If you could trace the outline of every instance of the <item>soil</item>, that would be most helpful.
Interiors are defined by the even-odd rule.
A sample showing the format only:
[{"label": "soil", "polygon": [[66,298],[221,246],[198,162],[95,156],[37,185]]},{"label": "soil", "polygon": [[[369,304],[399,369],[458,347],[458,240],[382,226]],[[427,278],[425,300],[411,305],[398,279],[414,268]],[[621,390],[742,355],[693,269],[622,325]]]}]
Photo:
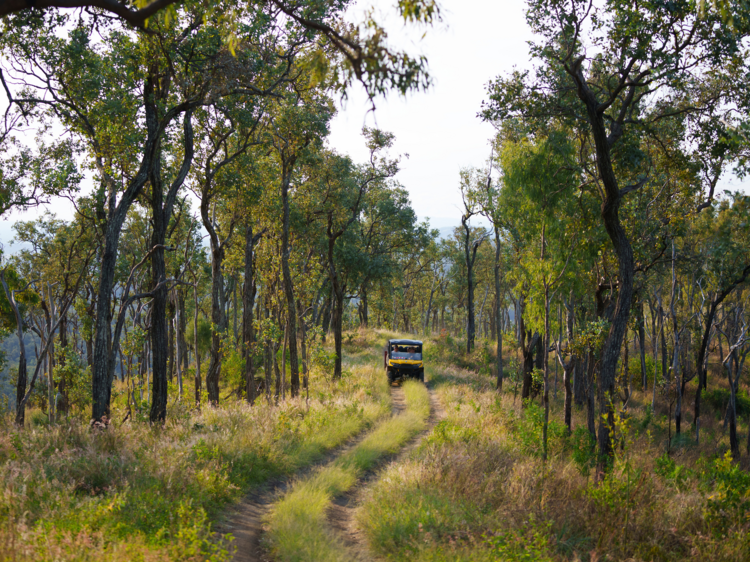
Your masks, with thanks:
[{"label": "soil", "polygon": [[[444,417],[445,413],[436,395],[427,381],[430,398],[431,406],[426,428],[395,455],[385,459],[385,463],[365,474],[357,485],[344,494],[333,499],[327,513],[327,519],[330,527],[336,531],[339,536],[355,555],[358,561],[369,561],[374,559],[368,554],[368,548],[363,532],[356,525],[356,510],[361,504],[368,486],[375,482],[383,471],[387,469],[390,465],[399,463],[421,444],[422,440],[427,436],[438,422]],[[393,391],[394,416],[405,409],[402,389],[393,387]],[[402,406],[397,411],[397,401],[400,397]]]},{"label": "soil", "polygon": [[[290,476],[274,480],[249,494],[227,514],[224,520],[217,525],[216,532],[220,534],[230,533],[234,536],[233,546],[236,550],[232,562],[269,562],[273,560],[263,546],[263,518],[276,500],[283,495],[294,481],[304,477],[318,467],[329,463],[336,458],[357,445],[369,432],[364,432],[323,456],[320,460]],[[327,515],[329,524],[357,554],[358,560],[368,560],[364,538],[355,525],[354,515],[364,488],[377,477],[380,469],[373,469],[364,475],[358,484],[347,493],[334,499]],[[397,454],[386,461],[397,462],[414,449],[429,432],[444,414],[441,406],[428,382],[426,385],[430,391],[431,411],[426,428]],[[407,409],[403,389],[399,386],[391,386],[393,415],[398,415]]]}]

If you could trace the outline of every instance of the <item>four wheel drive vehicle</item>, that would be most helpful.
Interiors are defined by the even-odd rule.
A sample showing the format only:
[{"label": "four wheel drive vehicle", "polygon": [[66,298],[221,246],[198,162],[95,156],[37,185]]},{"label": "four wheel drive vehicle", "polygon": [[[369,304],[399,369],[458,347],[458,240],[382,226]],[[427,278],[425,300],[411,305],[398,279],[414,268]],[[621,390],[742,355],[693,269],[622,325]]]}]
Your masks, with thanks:
[{"label": "four wheel drive vehicle", "polygon": [[417,379],[424,382],[424,367],[422,357],[422,350],[423,342],[416,340],[403,340],[389,340],[384,354],[384,361],[388,380],[392,383],[407,378]]}]

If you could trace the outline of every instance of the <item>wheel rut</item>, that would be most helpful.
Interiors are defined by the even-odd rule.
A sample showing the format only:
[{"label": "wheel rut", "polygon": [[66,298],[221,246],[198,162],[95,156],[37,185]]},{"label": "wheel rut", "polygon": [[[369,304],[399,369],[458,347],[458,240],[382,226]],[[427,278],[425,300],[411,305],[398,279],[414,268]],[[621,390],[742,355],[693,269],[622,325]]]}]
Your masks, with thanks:
[{"label": "wheel rut", "polygon": [[273,479],[248,494],[241,502],[230,509],[224,520],[216,525],[216,533],[221,534],[231,533],[234,537],[233,546],[236,549],[232,559],[233,562],[270,562],[272,559],[262,545],[263,527],[263,519],[275,501],[285,493],[294,482],[307,476],[319,467],[327,464],[356,446],[368,435],[369,431],[363,431],[340,446],[331,450],[317,461],[288,476]]},{"label": "wheel rut", "polygon": [[[271,562],[273,559],[263,546],[263,519],[277,499],[284,495],[294,482],[305,477],[321,466],[326,465],[355,447],[368,435],[370,431],[365,431],[340,446],[330,451],[314,463],[298,471],[292,475],[271,480],[249,494],[229,511],[224,520],[216,525],[216,533],[221,534],[231,533],[234,537],[233,546],[236,550],[232,558],[232,562]],[[349,496],[353,497],[362,484],[372,478],[377,471],[373,470],[364,476],[361,482],[350,492],[334,500],[334,506],[342,505],[347,517],[328,518],[334,529],[341,530],[348,526],[348,509],[352,510],[351,519],[353,521],[354,502],[350,509],[344,504]],[[400,386],[391,386],[391,403],[392,415],[397,416],[406,410],[406,402],[403,390]],[[411,450],[418,441],[434,424],[436,400],[430,390],[431,411],[427,429],[408,444],[402,451]],[[359,544],[359,537],[353,537],[351,543]]]},{"label": "wheel rut", "polygon": [[[346,493],[333,499],[327,511],[327,520],[329,525],[350,549],[355,556],[354,560],[362,562],[374,560],[369,554],[364,534],[357,526],[355,517],[357,508],[362,504],[366,490],[388,466],[400,462],[416,449],[439,421],[444,417],[445,413],[434,391],[428,382],[426,382],[430,398],[430,414],[425,429],[417,435],[397,453],[389,458],[384,459],[380,466],[366,473],[355,486]],[[392,390],[394,415],[406,410],[402,388],[393,386]],[[402,409],[397,410],[397,398],[399,394],[403,405]]]}]

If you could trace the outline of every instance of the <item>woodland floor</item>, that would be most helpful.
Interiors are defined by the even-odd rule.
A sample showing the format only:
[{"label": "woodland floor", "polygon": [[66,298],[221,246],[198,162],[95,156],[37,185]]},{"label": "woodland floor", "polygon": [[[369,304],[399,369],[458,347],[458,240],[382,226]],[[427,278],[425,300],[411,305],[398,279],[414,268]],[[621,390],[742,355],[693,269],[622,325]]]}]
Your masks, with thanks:
[{"label": "woodland floor", "polygon": [[[233,562],[265,562],[274,560],[264,545],[264,518],[278,498],[286,493],[292,483],[310,474],[318,467],[329,464],[357,446],[367,435],[360,435],[341,447],[327,454],[323,459],[291,476],[268,483],[263,489],[252,492],[226,515],[227,521],[217,527],[217,533],[231,533],[234,537],[234,548]],[[430,390],[430,415],[427,421],[427,427],[402,448],[400,452],[383,458],[376,468],[369,470],[361,477],[356,485],[344,494],[333,498],[327,510],[326,517],[329,527],[357,557],[356,560],[372,560],[366,541],[355,521],[355,512],[361,501],[363,490],[382,473],[383,465],[398,463],[416,448],[444,415],[444,411],[435,393]],[[400,385],[390,385],[392,417],[398,416],[407,410],[403,389]],[[425,385],[430,388],[429,380]]]},{"label": "woodland floor", "polygon": [[[136,420],[99,434],[78,421],[0,432],[0,561],[85,560],[320,562],[339,560],[447,561],[694,562],[710,561],[744,562],[750,560],[750,478],[747,455],[735,462],[727,456],[728,436],[723,423],[723,381],[714,375],[708,390],[717,396],[706,403],[699,445],[688,432],[676,439],[670,427],[668,397],[658,393],[656,412],[651,414],[651,392],[636,391],[617,423],[618,449],[606,479],[596,482],[584,408],[574,408],[572,435],[562,425],[562,388],[551,404],[548,461],[541,459],[542,410],[538,398],[523,405],[511,377],[500,395],[487,369],[493,362],[490,344],[481,341],[473,355],[463,353],[461,343],[446,337],[426,339],[426,392],[421,383],[389,388],[379,365],[383,340],[393,334],[369,331],[353,333],[345,348],[345,376],[337,383],[324,378],[314,381],[309,404],[302,397],[271,406],[264,402],[251,407],[239,402],[201,412],[173,411],[168,425],[157,430]],[[383,429],[408,419],[418,420],[397,440],[398,446],[362,447]],[[326,489],[316,515],[301,514],[289,499],[297,490],[304,499]],[[330,544],[303,553],[306,535]],[[286,535],[278,531],[279,506],[286,502]],[[744,447],[749,427],[743,413],[737,430]],[[413,411],[416,390],[423,393],[421,415]],[[348,471],[346,483],[329,476]]]}]

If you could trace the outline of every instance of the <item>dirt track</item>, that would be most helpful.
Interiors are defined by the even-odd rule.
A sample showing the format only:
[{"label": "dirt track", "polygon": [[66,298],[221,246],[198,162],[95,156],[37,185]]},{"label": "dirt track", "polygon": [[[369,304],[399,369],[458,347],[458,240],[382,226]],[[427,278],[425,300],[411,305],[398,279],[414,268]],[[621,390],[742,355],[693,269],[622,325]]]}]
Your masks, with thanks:
[{"label": "dirt track", "polygon": [[[444,415],[444,411],[428,381],[426,385],[429,391],[431,404],[429,417],[425,429],[416,436],[397,454],[389,459],[389,461],[364,475],[357,485],[345,494],[333,499],[332,503],[327,512],[327,517],[330,527],[335,530],[344,541],[357,556],[357,560],[364,561],[373,560],[368,554],[367,544],[361,531],[357,528],[355,517],[357,507],[361,504],[365,491],[370,484],[376,481],[381,472],[386,469],[388,465],[398,463],[411,453],[431,431],[437,423]],[[403,393],[399,386],[398,393],[393,392],[394,416],[404,410]],[[397,410],[397,398],[399,394],[403,405],[401,410]],[[396,390],[395,386],[392,390]]]},{"label": "dirt track", "polygon": [[[273,560],[262,545],[263,529],[262,524],[263,518],[278,497],[284,494],[292,482],[304,477],[317,467],[327,464],[357,445],[369,432],[364,432],[343,445],[329,452],[317,462],[292,475],[271,481],[262,488],[251,493],[229,513],[226,521],[218,525],[216,531],[221,534],[230,533],[235,537],[234,544],[236,551],[233,558],[233,562],[264,562]],[[367,472],[355,487],[345,494],[334,499],[327,515],[329,523],[334,530],[340,533],[343,539],[358,555],[361,560],[368,560],[363,538],[355,527],[354,514],[363,490],[380,473],[378,469]],[[390,458],[391,462],[397,462],[416,447],[442,416],[443,411],[434,393],[430,388],[431,413],[425,429],[413,439],[396,455]],[[393,416],[398,415],[406,410],[405,396],[401,386],[391,386]]]}]

